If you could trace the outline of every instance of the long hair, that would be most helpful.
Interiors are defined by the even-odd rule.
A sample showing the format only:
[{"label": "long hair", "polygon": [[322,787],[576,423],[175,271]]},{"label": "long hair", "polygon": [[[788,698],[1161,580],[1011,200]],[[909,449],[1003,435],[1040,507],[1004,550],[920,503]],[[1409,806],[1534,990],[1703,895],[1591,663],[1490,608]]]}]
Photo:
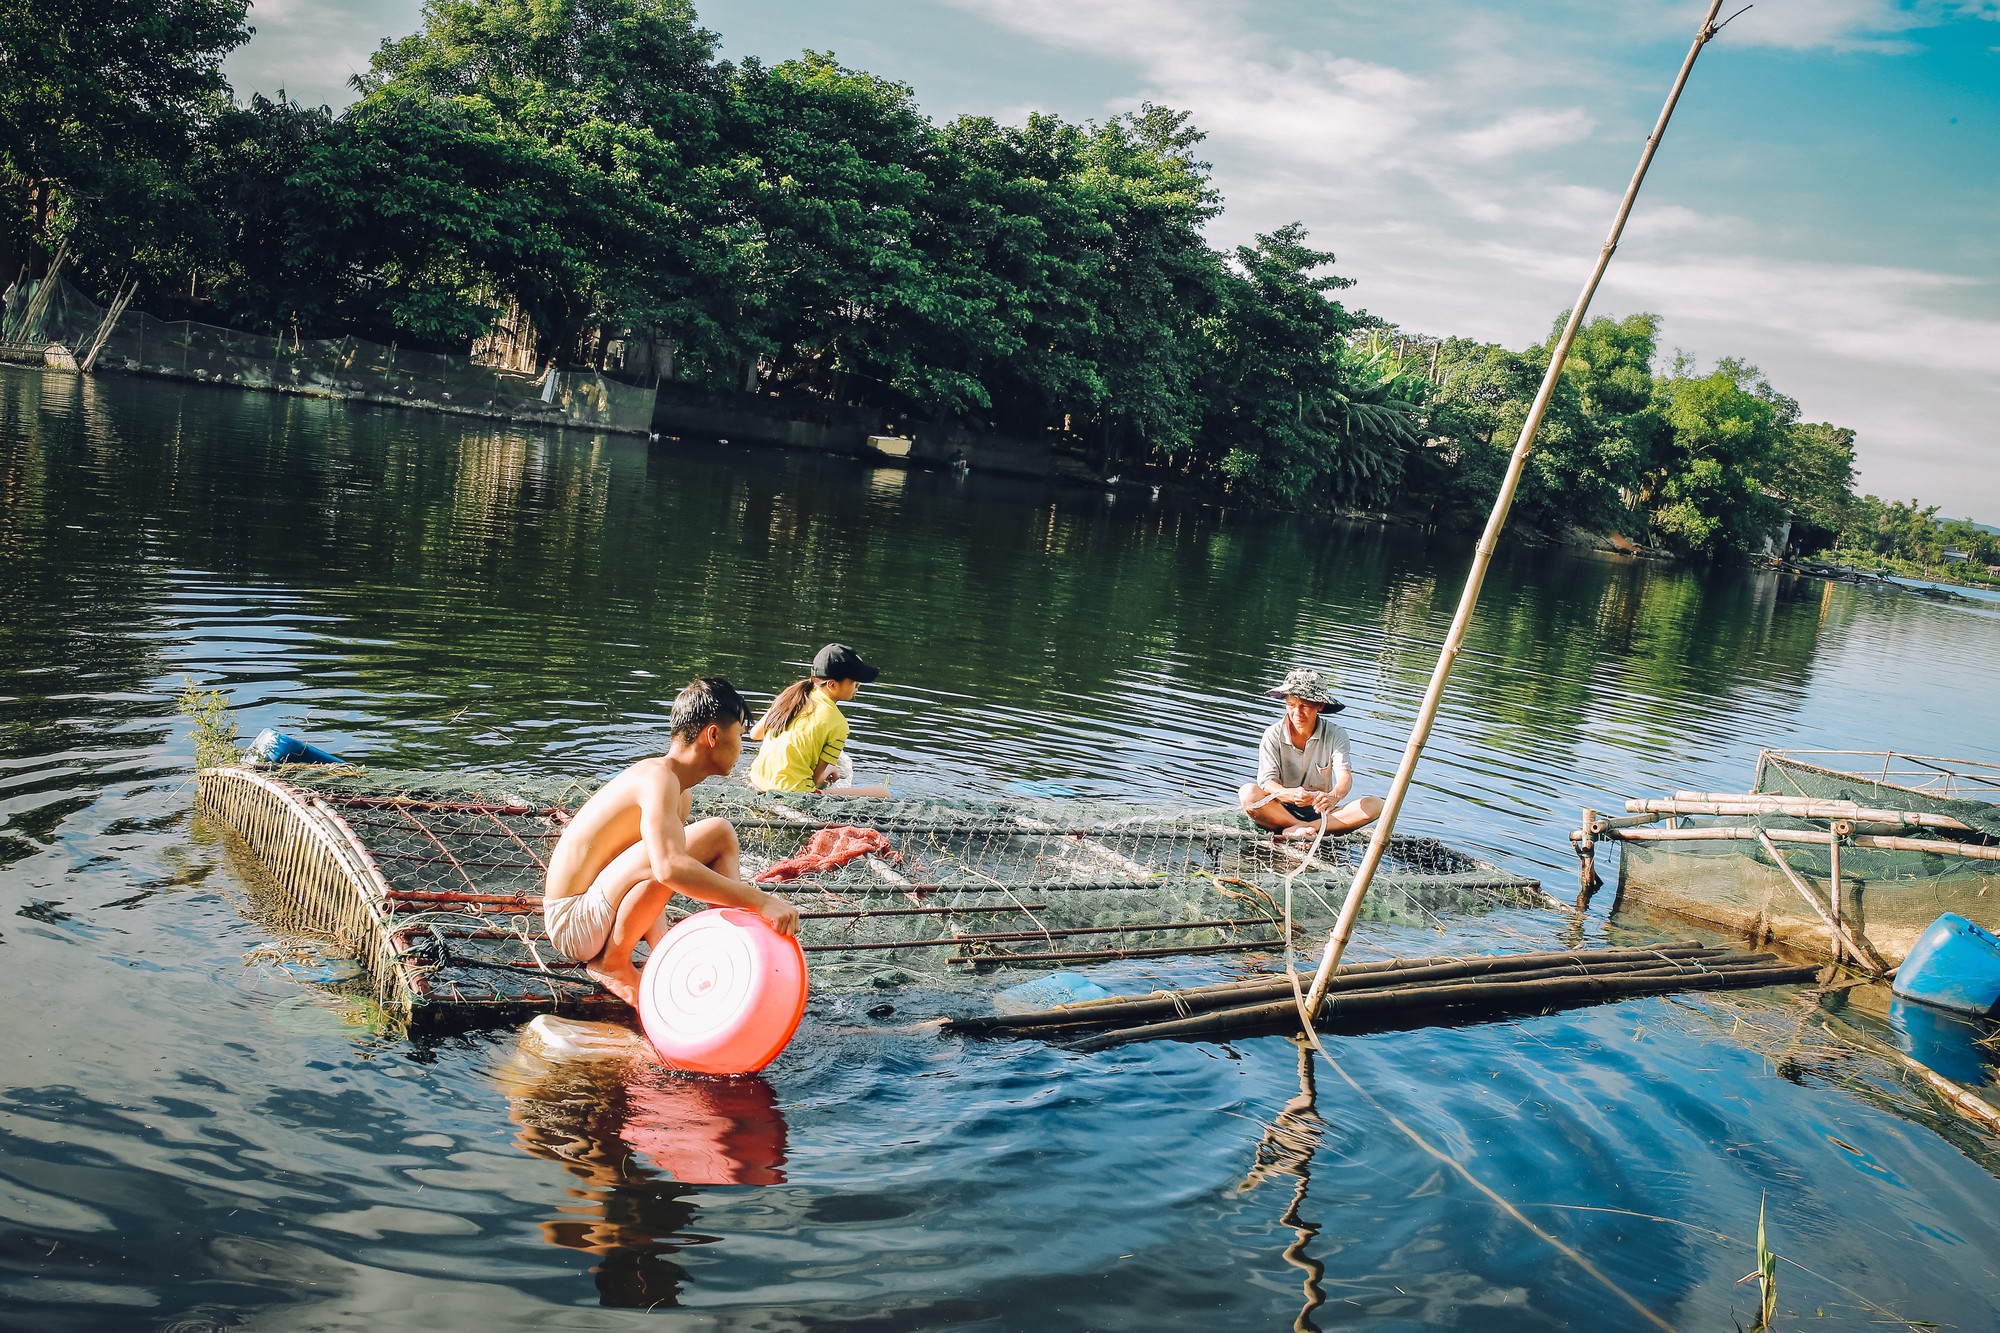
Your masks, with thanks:
[{"label": "long hair", "polygon": [[758,725],[763,738],[770,739],[782,734],[805,708],[820,678],[807,676],[786,687],[774,700]]}]

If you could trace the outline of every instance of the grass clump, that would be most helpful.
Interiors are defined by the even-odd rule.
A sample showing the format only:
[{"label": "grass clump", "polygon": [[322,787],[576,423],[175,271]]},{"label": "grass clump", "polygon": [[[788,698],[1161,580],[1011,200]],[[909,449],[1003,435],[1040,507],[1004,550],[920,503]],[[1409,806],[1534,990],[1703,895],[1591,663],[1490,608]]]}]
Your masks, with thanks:
[{"label": "grass clump", "polygon": [[218,689],[202,689],[190,677],[184,676],[184,687],[178,698],[178,711],[191,720],[196,766],[198,770],[235,764],[241,756],[238,725],[225,694]]}]

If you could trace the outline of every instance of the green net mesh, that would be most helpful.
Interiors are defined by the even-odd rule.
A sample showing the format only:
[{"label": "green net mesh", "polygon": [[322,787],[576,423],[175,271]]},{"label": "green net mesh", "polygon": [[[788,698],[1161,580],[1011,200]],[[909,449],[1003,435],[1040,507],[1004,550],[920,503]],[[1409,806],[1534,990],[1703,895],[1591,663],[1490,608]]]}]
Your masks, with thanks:
[{"label": "green net mesh", "polygon": [[[1818,753],[1811,759],[1790,753],[1767,751],[1761,755],[1754,791],[1774,795],[1846,801],[1871,809],[1933,813],[1950,816],[1988,835],[2000,837],[2000,766],[1973,761],[1935,759],[1884,752],[1877,754]],[[1853,765],[1849,770],[1834,766],[1841,761]]]},{"label": "green net mesh", "polygon": [[[1847,840],[1839,849],[1838,899],[1845,924],[1867,937],[1889,962],[1898,961],[1936,917],[1951,911],[1992,927],[2000,910],[2000,861],[1953,853],[1952,847],[1992,846],[2000,824],[2000,768],[1975,762],[1938,760],[1878,753],[1798,755],[1767,751],[1760,760],[1755,794],[1849,803],[1871,812],[1945,815],[1967,826],[1962,831],[1914,827],[1897,820],[1855,821],[1855,833],[1921,841],[1938,849],[1868,847]],[[1830,931],[1759,841],[1624,842],[1621,863],[1622,895],[1681,915],[1830,950]],[[1835,897],[1835,850],[1828,842],[1792,842],[1777,837],[1775,844],[1786,866],[1805,880],[1828,911]],[[1682,828],[1718,826],[1781,833],[1802,831],[1825,837],[1831,818],[1769,814],[1684,817]]]}]

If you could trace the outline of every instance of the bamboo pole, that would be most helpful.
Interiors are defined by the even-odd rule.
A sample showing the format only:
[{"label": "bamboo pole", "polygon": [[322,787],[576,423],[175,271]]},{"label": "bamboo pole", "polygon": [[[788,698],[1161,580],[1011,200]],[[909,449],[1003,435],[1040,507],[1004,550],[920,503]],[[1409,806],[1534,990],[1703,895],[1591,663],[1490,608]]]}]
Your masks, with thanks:
[{"label": "bamboo pole", "polygon": [[[1804,965],[1762,964],[1731,968],[1556,978],[1517,982],[1495,981],[1327,996],[1314,1012],[1315,1020],[1373,1018],[1443,1008],[1481,1007],[1502,1011],[1622,997],[1791,983],[1814,979],[1818,970]],[[1203,1013],[1171,1021],[1094,1034],[1075,1041],[1071,1050],[1096,1051],[1132,1042],[1169,1037],[1214,1036],[1257,1030],[1298,1017],[1297,1007],[1287,999],[1269,1003]]]},{"label": "bamboo pole", "polygon": [[19,324],[12,332],[12,340],[23,343],[46,340],[30,340],[29,333],[36,329],[47,306],[68,254],[69,239],[66,235],[61,241],[34,294],[30,299]]},{"label": "bamboo pole", "polygon": [[[1036,952],[953,955],[943,960],[949,964],[962,964],[980,967],[1054,961],[1095,961],[1120,959],[1187,956],[1281,948],[1284,942],[1276,938],[1232,941],[1212,944],[1067,952]],[[837,951],[840,946],[823,946],[830,951]]]},{"label": "bamboo pole", "polygon": [[121,282],[112,302],[101,322],[86,355],[79,365],[80,373],[90,373],[103,349],[114,327],[136,295],[138,281],[135,276]]},{"label": "bamboo pole", "polygon": [[1892,1045],[1882,1042],[1822,1007],[1819,1012],[1823,1025],[1853,1046],[1888,1059],[1917,1077],[1953,1110],[1991,1132],[2000,1133],[2000,1109],[1964,1085],[1936,1072]]},{"label": "bamboo pole", "polygon": [[1591,898],[1602,882],[1596,871],[1594,835],[1598,812],[1585,807],[1580,818],[1581,836],[1572,835],[1572,839],[1578,858],[1579,888],[1575,907],[1580,912],[1586,908]]},{"label": "bamboo pole", "polygon": [[1655,814],[1629,814],[1624,816],[1598,819],[1588,831],[1591,836],[1622,828],[1635,827],[1658,822],[1662,816]]},{"label": "bamboo pole", "polygon": [[[1571,950],[1523,954],[1486,956],[1476,959],[1447,955],[1343,965],[1337,974],[1339,978],[1475,961],[1492,963],[1504,970],[1506,966],[1547,965],[1557,961],[1578,962],[1621,961],[1643,957],[1658,958],[1711,952],[1715,947],[1691,940],[1656,946],[1581,951]],[[1149,995],[1195,997],[1216,993],[1287,987],[1289,979],[1281,972],[1178,990],[1154,991]],[[1076,1002],[1080,1004],[1105,1004],[1107,1000]]]},{"label": "bamboo pole", "polygon": [[953,947],[982,943],[1013,943],[1106,934],[1151,933],[1174,930],[1220,929],[1243,925],[1275,925],[1274,918],[1255,917],[1177,922],[1165,922],[1074,927],[1054,927],[1044,930],[1001,932],[971,932],[939,937],[847,943],[829,940],[820,947],[830,950],[881,950],[910,948]]},{"label": "bamboo pole", "polygon": [[1363,899],[1386,850],[1467,630],[1532,445],[1578,331],[1620,239],[1642,183],[1700,51],[1718,32],[1715,22],[1722,0],[1712,0],[1685,58],[1622,199],[1604,245],[1571,310],[1511,456],[1507,470],[1479,542],[1456,615],[1444,643],[1412,732],[1365,854],[1328,941],[1303,1008],[1314,1014],[1357,922]]},{"label": "bamboo pole", "polygon": [[1630,800],[1625,808],[1634,814],[1673,815],[1751,816],[1777,814],[1807,819],[1833,819],[1898,824],[1963,832],[1975,831],[1958,819],[1935,813],[1864,808],[1851,802],[1807,800],[1782,797]]},{"label": "bamboo pole", "polygon": [[1858,939],[1830,915],[1803,878],[1784,858],[1766,832],[1759,830],[1758,841],[1791,885],[1828,928],[1835,941],[1834,951],[1837,957],[1839,945],[1844,944],[1856,960],[1864,961],[1878,977],[1891,970],[1888,965],[1873,948],[1864,933]]},{"label": "bamboo pole", "polygon": [[[1831,828],[1836,838],[1830,848],[1829,903],[1833,921],[1837,927],[1844,927],[1844,918],[1841,855],[1841,838],[1852,833],[1852,825],[1844,821],[1836,821]],[[1837,947],[1834,955],[1836,963],[1846,961]]]},{"label": "bamboo pole", "polygon": [[[1117,996],[1075,1002],[1028,1014],[981,1016],[952,1020],[951,1030],[977,1032],[1060,1023],[1079,1018],[1147,1009],[1158,1004],[1177,1014],[1204,1008],[1233,1007],[1261,997],[1289,992],[1289,978],[1282,974],[1264,974],[1247,979],[1176,990],[1158,990],[1139,996]],[[1344,966],[1333,983],[1398,984],[1416,974],[1472,963],[1484,969],[1483,975],[1547,968],[1565,964],[1585,967],[1605,963],[1676,961],[1732,952],[1729,948],[1689,941],[1652,948],[1633,948],[1591,951],[1565,951],[1475,957],[1439,956]]]},{"label": "bamboo pole", "polygon": [[[1519,985],[1530,981],[1637,974],[1688,975],[1777,962],[1774,954],[1744,954],[1725,947],[1672,959],[1651,958],[1588,964],[1554,964],[1540,968],[1482,970],[1473,964],[1334,978],[1329,996],[1345,996],[1375,991],[1437,989],[1459,984]],[[949,1030],[980,1033],[1001,1031],[1037,1033],[1096,1027],[1117,1027],[1153,1016],[1188,1017],[1205,1012],[1233,1010],[1264,1002],[1290,999],[1289,984],[1281,983],[1258,990],[1188,999],[1178,995],[1150,996],[1120,1004],[1099,1003],[1088,1007],[966,1020],[948,1025]]]},{"label": "bamboo pole", "polygon": [[[1754,826],[1673,829],[1634,829],[1617,831],[1607,835],[1622,841],[1649,842],[1702,841],[1753,841],[1766,834],[1776,842],[1827,846],[1836,841],[1837,835],[1830,832],[1786,829],[1762,830]],[[2000,847],[1944,840],[1855,833],[1844,840],[1851,846],[1879,850],[1910,851],[1975,859],[2000,861]]]}]

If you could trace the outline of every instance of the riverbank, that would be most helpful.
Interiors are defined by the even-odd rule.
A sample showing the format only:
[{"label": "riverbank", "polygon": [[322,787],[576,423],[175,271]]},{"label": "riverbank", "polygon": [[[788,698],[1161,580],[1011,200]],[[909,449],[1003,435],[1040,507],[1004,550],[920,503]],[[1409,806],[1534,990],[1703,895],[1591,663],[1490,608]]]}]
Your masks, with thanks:
[{"label": "riverbank", "polygon": [[478,364],[467,355],[421,351],[350,337],[319,339],[272,337],[187,320],[165,321],[139,310],[107,310],[58,276],[42,294],[39,283],[24,284],[8,302],[8,323],[30,325],[37,337],[0,346],[0,361],[67,372],[119,373],[549,427],[644,435],[652,430],[655,390],[613,380],[594,370],[558,371],[540,380]]},{"label": "riverbank", "polygon": [[972,430],[957,424],[917,421],[867,408],[802,397],[781,398],[776,394],[723,393],[669,381],[658,386],[651,429],[662,438],[712,439],[731,445],[752,444],[932,467],[964,466],[984,473],[1099,482],[1103,481],[1051,436],[1041,439]]},{"label": "riverbank", "polygon": [[1889,580],[1897,580],[1978,590],[1988,593],[2000,593],[2000,576],[1984,576],[1971,572],[1976,566],[1959,565],[1927,566],[1911,561],[1878,559],[1873,561],[1857,560],[1853,554],[1834,550],[1825,553],[1822,563],[1851,571],[1855,574]]}]

